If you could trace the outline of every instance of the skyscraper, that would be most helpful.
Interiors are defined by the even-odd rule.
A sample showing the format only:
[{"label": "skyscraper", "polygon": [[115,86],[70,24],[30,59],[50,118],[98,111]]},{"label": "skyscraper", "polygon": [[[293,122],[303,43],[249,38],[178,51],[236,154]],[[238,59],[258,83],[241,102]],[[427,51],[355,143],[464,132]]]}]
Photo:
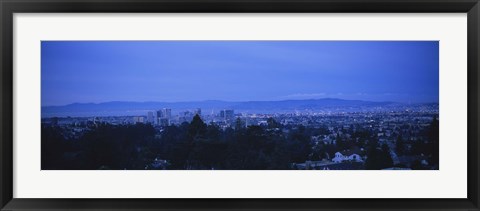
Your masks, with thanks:
[{"label": "skyscraper", "polygon": [[164,126],[169,125],[172,117],[171,110],[170,108],[164,108],[162,109],[157,111],[157,120],[158,124]]},{"label": "skyscraper", "polygon": [[225,110],[225,120],[228,121],[233,121],[234,119],[234,110]]},{"label": "skyscraper", "polygon": [[224,109],[226,110],[221,110],[220,112],[220,116],[224,121],[229,122],[233,121],[234,119],[234,110],[232,109]]},{"label": "skyscraper", "polygon": [[171,109],[169,108],[165,108],[163,109],[165,117],[164,115],[164,117],[168,119],[171,119],[172,115],[171,114]]},{"label": "skyscraper", "polygon": [[147,114],[147,122],[151,124],[154,124],[154,115],[152,111],[149,111]]}]

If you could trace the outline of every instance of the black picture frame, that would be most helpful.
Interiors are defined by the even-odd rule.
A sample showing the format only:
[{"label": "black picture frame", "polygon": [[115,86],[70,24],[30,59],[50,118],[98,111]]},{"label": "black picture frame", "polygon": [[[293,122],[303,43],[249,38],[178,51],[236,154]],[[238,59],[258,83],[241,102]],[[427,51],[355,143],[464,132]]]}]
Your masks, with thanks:
[{"label": "black picture frame", "polygon": [[[416,209],[429,210],[479,210],[479,127],[478,123],[479,115],[478,99],[479,91],[479,38],[480,5],[478,0],[323,0],[138,0],[0,0],[1,18],[1,55],[0,59],[1,69],[0,139],[0,207],[4,210],[51,210],[55,209],[98,210],[117,210],[121,209],[144,210],[193,210],[197,209],[210,210],[332,210],[370,210],[374,209],[389,210],[412,210]],[[272,199],[114,199],[23,199],[13,198],[13,158],[12,154],[13,138],[13,66],[13,13],[116,13],[118,12],[152,13],[159,12],[165,13],[206,12],[226,12],[230,13],[261,12],[274,13],[283,12],[310,13],[337,12],[356,13],[467,13],[468,23],[468,157],[468,197],[464,199]]]}]

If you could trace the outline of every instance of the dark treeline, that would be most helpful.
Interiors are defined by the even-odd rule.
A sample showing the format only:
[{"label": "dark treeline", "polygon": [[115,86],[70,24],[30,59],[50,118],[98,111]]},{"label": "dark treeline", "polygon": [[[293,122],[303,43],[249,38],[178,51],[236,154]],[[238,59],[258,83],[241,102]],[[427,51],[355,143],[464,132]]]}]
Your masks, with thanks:
[{"label": "dark treeline", "polygon": [[[320,142],[315,143],[311,141],[311,136],[326,135],[330,133],[325,127],[315,128],[300,126],[283,126],[270,117],[264,126],[246,126],[239,118],[232,128],[228,128],[224,130],[213,124],[205,124],[199,116],[195,116],[191,122],[164,127],[159,132],[151,124],[121,125],[100,124],[89,126],[87,131],[79,137],[71,136],[66,129],[58,126],[42,125],[42,169],[73,169],[84,170],[107,169],[117,170],[124,169],[194,169],[260,170],[295,169],[293,163],[302,163],[308,160],[332,159],[336,152],[345,150],[362,148],[367,158],[364,164],[365,169],[380,169],[394,166],[390,153],[390,148],[385,144],[379,144],[372,132],[359,127],[354,131],[344,131],[352,137],[337,136],[335,144]],[[424,139],[413,143],[404,142],[399,134],[395,147],[398,155],[427,155],[431,164],[438,164],[438,120],[434,119],[428,130],[424,131]],[[419,163],[411,168],[418,169],[426,168]]]}]

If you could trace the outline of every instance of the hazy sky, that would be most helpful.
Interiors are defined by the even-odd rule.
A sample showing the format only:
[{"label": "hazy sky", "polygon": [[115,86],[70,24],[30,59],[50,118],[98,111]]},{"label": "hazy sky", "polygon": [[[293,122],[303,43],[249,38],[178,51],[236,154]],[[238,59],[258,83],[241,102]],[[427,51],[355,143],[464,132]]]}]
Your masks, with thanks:
[{"label": "hazy sky", "polygon": [[335,98],[380,101],[415,102],[438,102],[439,94],[439,68],[438,41],[400,41],[396,42],[378,41],[42,41],[41,60],[42,106],[53,105],[63,105],[73,103],[95,103],[113,101],[184,101],[217,100],[236,101]]}]

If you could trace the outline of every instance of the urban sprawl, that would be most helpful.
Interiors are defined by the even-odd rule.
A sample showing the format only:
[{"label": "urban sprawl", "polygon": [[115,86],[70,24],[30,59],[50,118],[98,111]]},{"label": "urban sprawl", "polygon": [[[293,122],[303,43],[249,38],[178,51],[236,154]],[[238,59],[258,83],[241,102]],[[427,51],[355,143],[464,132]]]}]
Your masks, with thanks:
[{"label": "urban sprawl", "polygon": [[128,116],[66,117],[56,117],[42,118],[42,169],[140,169],[163,170],[176,169],[199,170],[251,170],[255,169],[330,170],[439,170],[438,155],[438,104],[426,106],[422,105],[393,110],[383,109],[376,111],[335,112],[297,111],[269,114],[237,112],[233,109],[224,109],[214,112],[205,112],[200,108],[174,112],[169,108],[146,111],[144,115]]}]

